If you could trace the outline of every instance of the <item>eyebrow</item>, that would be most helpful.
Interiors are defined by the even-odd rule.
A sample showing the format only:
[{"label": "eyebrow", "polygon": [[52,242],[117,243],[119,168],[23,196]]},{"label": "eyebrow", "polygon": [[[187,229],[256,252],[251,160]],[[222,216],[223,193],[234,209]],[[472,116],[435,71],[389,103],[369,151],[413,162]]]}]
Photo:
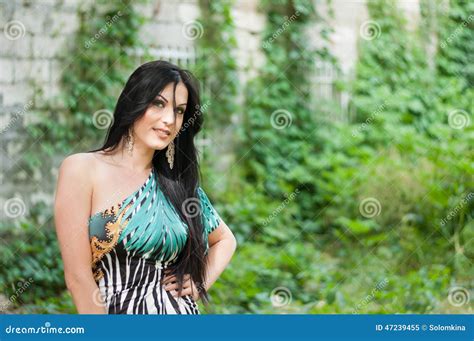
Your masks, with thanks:
[{"label": "eyebrow", "polygon": [[[160,94],[159,93],[157,97],[161,97],[167,104],[168,102],[168,100]],[[187,104],[188,103],[184,103],[177,105],[178,106],[186,106]]]}]

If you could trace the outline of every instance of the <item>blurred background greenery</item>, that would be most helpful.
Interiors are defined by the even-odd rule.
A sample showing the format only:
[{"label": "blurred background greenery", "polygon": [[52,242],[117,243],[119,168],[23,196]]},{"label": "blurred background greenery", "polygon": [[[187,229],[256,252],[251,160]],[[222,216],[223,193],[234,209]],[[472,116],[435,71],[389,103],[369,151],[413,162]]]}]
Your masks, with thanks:
[{"label": "blurred background greenery", "polygon": [[[472,114],[474,105],[474,3],[470,1],[420,1],[421,24],[414,30],[407,29],[407,22],[395,1],[374,0],[367,3],[370,20],[358,44],[358,58],[353,78],[340,78],[336,90],[351,95],[346,109],[334,101],[314,98],[312,71],[316,62],[326,62],[338,69],[338,61],[324,42],[330,42],[333,27],[318,16],[318,2],[299,0],[260,1],[259,10],[267,18],[261,47],[265,63],[244,86],[235,80],[238,62],[231,1],[199,1],[201,37],[196,41],[199,58],[190,69],[203,81],[206,138],[218,141],[230,139],[233,163],[224,173],[215,163],[220,156],[206,149],[201,156],[204,186],[220,215],[238,238],[238,247],[232,262],[210,291],[211,305],[202,311],[214,313],[472,313],[474,238],[474,171]],[[130,73],[141,62],[152,57],[137,35],[146,18],[129,2],[98,2],[78,12],[81,19],[61,82],[61,95],[46,105],[48,113],[29,126],[29,137],[42,141],[26,151],[25,167],[40,169],[46,160],[75,151],[91,149],[103,139],[103,132],[94,125],[90,116],[100,108],[113,108],[119,91]],[[24,219],[1,223],[0,282],[6,313],[71,313],[75,311],[64,281],[60,256],[49,205],[35,205]],[[102,38],[85,51],[83,44],[119,9],[123,13]],[[122,51],[140,48],[146,53],[138,59],[131,58]],[[321,24],[317,33],[306,28],[316,21]],[[233,122],[230,113],[242,111],[241,120]],[[322,41],[313,49],[307,40]],[[96,79],[105,68],[109,77]],[[86,94],[87,100],[77,100]]]}]

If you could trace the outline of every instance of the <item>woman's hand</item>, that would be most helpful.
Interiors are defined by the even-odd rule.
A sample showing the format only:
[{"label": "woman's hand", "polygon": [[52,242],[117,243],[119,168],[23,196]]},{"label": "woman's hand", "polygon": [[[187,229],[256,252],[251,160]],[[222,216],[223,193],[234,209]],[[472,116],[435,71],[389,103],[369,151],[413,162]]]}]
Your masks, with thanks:
[{"label": "woman's hand", "polygon": [[[196,302],[199,298],[199,294],[197,286],[191,278],[190,274],[185,274],[183,278],[183,289],[180,296],[191,295]],[[177,277],[174,275],[166,275],[163,280],[163,284],[166,291],[171,291],[172,297],[178,297],[178,286]]]}]

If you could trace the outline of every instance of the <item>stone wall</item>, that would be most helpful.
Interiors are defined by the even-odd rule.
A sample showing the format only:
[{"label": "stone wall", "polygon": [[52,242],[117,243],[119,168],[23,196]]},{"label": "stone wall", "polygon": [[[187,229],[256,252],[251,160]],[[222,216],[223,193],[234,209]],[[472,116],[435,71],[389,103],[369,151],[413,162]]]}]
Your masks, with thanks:
[{"label": "stone wall", "polygon": [[[30,174],[21,166],[25,148],[22,141],[26,133],[24,128],[34,117],[33,111],[41,106],[44,99],[55,95],[59,92],[58,81],[62,71],[62,59],[67,51],[67,46],[78,25],[77,11],[78,1],[18,1],[0,0],[0,168],[0,186],[1,190],[0,205],[0,219],[15,218],[28,212],[30,207],[39,202],[50,203],[53,196],[51,178],[41,179],[38,174]],[[86,0],[80,5],[88,5]]]}]

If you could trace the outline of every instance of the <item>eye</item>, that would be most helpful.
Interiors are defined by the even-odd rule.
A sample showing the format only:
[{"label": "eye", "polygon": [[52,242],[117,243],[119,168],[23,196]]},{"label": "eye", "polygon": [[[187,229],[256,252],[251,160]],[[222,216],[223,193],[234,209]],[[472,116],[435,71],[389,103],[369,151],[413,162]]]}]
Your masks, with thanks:
[{"label": "eye", "polygon": [[160,108],[164,108],[165,106],[164,102],[160,100],[157,100],[153,102],[153,106],[154,105]]},{"label": "eye", "polygon": [[177,111],[177,113],[181,115],[185,113],[185,110],[182,108],[178,108]]}]

